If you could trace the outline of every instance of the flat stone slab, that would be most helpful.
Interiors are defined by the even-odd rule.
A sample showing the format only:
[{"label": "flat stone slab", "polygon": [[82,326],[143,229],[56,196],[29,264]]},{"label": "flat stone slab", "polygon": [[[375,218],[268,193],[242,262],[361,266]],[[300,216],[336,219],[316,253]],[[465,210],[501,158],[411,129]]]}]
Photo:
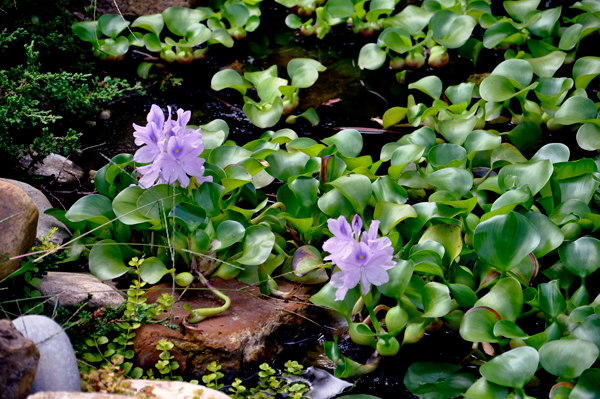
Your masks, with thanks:
[{"label": "flat stone slab", "polygon": [[[88,305],[94,308],[99,308],[109,306],[116,307],[123,303],[125,299],[116,291],[91,274],[87,273],[49,272],[42,280],[42,285],[37,289],[45,296],[58,295],[59,307],[72,306],[87,301],[88,293],[92,293],[92,298]],[[54,307],[56,303],[56,296],[48,301],[51,307]]]},{"label": "flat stone slab", "polygon": [[63,184],[76,182],[83,177],[85,173],[83,169],[65,157],[58,154],[52,153],[46,157],[39,163],[34,166],[31,174],[38,176],[47,176],[49,177],[54,176],[57,182]]},{"label": "flat stone slab", "polygon": [[[185,325],[184,320],[190,313],[182,308],[187,303],[192,309],[222,306],[222,301],[209,291],[205,289],[187,291],[182,299],[174,304],[172,324],[176,324],[179,329],[171,329],[164,326],[147,324],[136,330],[134,345],[138,366],[149,370],[159,359],[159,351],[155,349],[159,340],[164,339],[171,341],[174,345],[172,352],[181,367],[181,373],[187,377],[199,378],[206,373],[206,366],[213,361],[217,361],[221,366],[226,380],[232,378],[234,374],[245,371],[261,363],[272,361],[284,348],[284,343],[295,340],[309,329],[319,329],[318,324],[314,322],[321,313],[322,309],[307,302],[309,296],[319,290],[320,286],[300,286],[284,280],[278,282],[280,291],[287,292],[295,290],[295,296],[289,300],[263,296],[257,287],[244,285],[236,280],[224,280],[217,278],[211,280],[213,285],[230,297],[232,303],[229,309],[219,315],[208,318],[194,325]],[[164,292],[171,293],[170,285],[160,284],[147,294],[148,302],[152,303]],[[158,317],[168,317],[167,313]]]}]

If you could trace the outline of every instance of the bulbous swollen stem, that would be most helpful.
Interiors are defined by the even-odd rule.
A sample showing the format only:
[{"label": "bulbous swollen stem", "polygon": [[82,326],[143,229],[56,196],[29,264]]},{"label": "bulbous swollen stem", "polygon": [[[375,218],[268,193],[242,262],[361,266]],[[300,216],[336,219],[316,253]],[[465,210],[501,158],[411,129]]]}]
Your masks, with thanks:
[{"label": "bulbous swollen stem", "polygon": [[197,323],[205,319],[205,318],[217,315],[223,312],[229,308],[231,304],[230,298],[218,290],[200,273],[198,273],[198,277],[201,282],[212,292],[218,297],[226,302],[220,307],[212,308],[204,308],[196,309],[192,310],[191,314],[189,318],[188,323],[193,324]]}]

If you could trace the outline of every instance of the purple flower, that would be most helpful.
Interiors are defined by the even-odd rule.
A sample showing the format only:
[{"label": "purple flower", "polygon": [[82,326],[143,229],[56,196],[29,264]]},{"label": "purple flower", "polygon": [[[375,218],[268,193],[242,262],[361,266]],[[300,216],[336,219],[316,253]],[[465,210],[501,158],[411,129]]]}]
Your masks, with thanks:
[{"label": "purple flower", "polygon": [[148,188],[157,183],[174,184],[178,181],[183,188],[187,187],[191,181],[189,176],[193,176],[198,184],[212,180],[212,176],[204,177],[204,159],[199,157],[205,148],[200,130],[186,129],[187,124],[192,116],[190,111],[177,110],[178,118],[176,122],[171,119],[171,108],[168,107],[169,114],[166,121],[162,111],[157,105],[152,105],[151,110],[147,117],[148,124],[144,127],[134,124],[135,131],[134,135],[136,144],[143,146],[134,154],[134,160],[139,163],[145,163],[149,164],[136,169],[143,175],[139,182],[141,187]]},{"label": "purple flower", "polygon": [[331,260],[340,270],[332,275],[331,285],[337,288],[336,295],[336,300],[343,300],[348,291],[360,283],[362,295],[368,294],[372,285],[379,286],[389,281],[389,274],[385,271],[394,267],[396,263],[393,259],[393,250],[390,239],[386,237],[377,238],[377,233],[380,221],[373,221],[367,232],[361,232],[363,220],[356,216],[353,221],[354,231],[350,232],[348,222],[342,216],[336,220],[331,218],[328,222],[329,229],[335,235],[324,243],[323,249],[331,253],[325,260]]},{"label": "purple flower", "polygon": [[351,253],[353,245],[357,242],[353,236],[353,231],[350,225],[347,221],[344,216],[341,216],[337,219],[329,219],[327,223],[329,229],[334,236],[326,241],[323,245],[324,250],[330,253],[324,260],[331,260],[333,265],[337,264],[337,259],[342,259]]}]

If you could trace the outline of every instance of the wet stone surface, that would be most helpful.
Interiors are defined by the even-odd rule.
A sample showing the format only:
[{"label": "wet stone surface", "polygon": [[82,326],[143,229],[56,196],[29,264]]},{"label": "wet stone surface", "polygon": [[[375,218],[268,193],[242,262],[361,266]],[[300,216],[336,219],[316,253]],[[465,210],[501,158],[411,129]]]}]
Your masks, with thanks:
[{"label": "wet stone surface", "polygon": [[[134,349],[137,355],[138,366],[148,370],[159,360],[156,346],[159,340],[164,339],[171,341],[175,347],[171,352],[179,363],[184,377],[197,378],[206,373],[206,365],[215,360],[222,366],[226,381],[232,380],[235,373],[239,377],[247,374],[263,362],[273,362],[276,356],[284,350],[285,343],[309,334],[309,330],[322,329],[314,321],[320,318],[323,310],[305,301],[309,295],[315,293],[318,288],[304,286],[300,287],[286,281],[278,281],[279,289],[284,292],[296,290],[294,298],[286,300],[262,296],[258,287],[250,287],[235,280],[224,280],[217,278],[211,280],[213,285],[231,298],[231,307],[220,315],[206,319],[197,324],[184,326],[184,318],[190,313],[183,309],[184,304],[188,304],[191,308],[217,307],[222,305],[222,301],[206,290],[188,290],[181,301],[177,301],[173,307],[173,322],[178,328],[173,329],[160,325],[144,325],[135,332]],[[171,293],[171,285],[161,284],[147,294],[148,302],[152,303],[164,292]]]}]

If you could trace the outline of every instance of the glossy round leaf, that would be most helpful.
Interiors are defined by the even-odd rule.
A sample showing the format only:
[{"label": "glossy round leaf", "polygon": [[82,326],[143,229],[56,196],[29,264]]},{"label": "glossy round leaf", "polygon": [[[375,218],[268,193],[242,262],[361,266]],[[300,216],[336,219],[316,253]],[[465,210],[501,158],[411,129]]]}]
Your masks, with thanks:
[{"label": "glossy round leaf", "polygon": [[386,236],[397,224],[407,218],[414,218],[418,215],[411,205],[390,203],[385,201],[378,201],[374,211],[374,219],[379,220],[380,224],[379,228],[381,231],[382,235]]},{"label": "glossy round leaf", "polygon": [[354,129],[345,129],[332,136],[321,140],[324,143],[328,145],[335,145],[343,156],[349,158],[358,157],[363,147],[363,139],[361,133]]},{"label": "glossy round leaf", "polygon": [[559,249],[560,259],[569,272],[581,278],[584,278],[590,275],[600,267],[600,241],[591,237],[582,237],[575,241],[565,242]]},{"label": "glossy round leaf", "polygon": [[498,173],[498,184],[501,190],[505,192],[515,187],[523,187],[527,184],[533,195],[537,194],[547,183],[552,175],[553,171],[552,163],[548,160],[515,164],[506,166]]},{"label": "glossy round leaf", "polygon": [[496,216],[480,223],[475,230],[474,237],[474,248],[478,255],[485,261],[501,271],[508,271],[518,264],[522,259],[537,248],[540,242],[540,236],[534,225],[523,216],[514,212],[507,213],[509,214]]},{"label": "glossy round leaf", "polygon": [[525,339],[529,336],[517,325],[513,322],[508,320],[500,320],[495,324],[494,329],[494,334],[499,337],[507,338],[512,339]]},{"label": "glossy round leaf", "polygon": [[142,280],[149,284],[155,284],[159,282],[162,278],[162,277],[170,272],[161,260],[155,257],[148,257],[150,258],[145,258],[143,262],[140,267],[140,276]]},{"label": "glossy round leaf", "polygon": [[468,399],[502,399],[506,398],[508,394],[508,388],[492,383],[484,378],[480,378],[462,395]]},{"label": "glossy round leaf", "polygon": [[494,326],[501,318],[499,314],[491,308],[481,306],[483,307],[474,307],[466,312],[461,322],[459,331],[462,338],[467,341],[472,342],[484,342],[495,343],[500,341],[501,339],[494,334]]},{"label": "glossy round leaf", "polygon": [[445,316],[450,311],[452,304],[448,287],[442,284],[434,282],[428,282],[422,290],[422,300],[424,308],[424,313],[422,317],[430,317],[432,318]]},{"label": "glossy round leaf", "polygon": [[584,97],[575,96],[566,100],[560,108],[555,114],[554,119],[555,124],[568,125],[585,122],[596,118],[598,112],[594,103],[592,100]]},{"label": "glossy round leaf", "polygon": [[371,196],[372,191],[371,182],[367,176],[354,174],[350,175],[342,176],[329,184],[339,190],[349,202],[353,205],[354,209],[357,213],[362,215]]},{"label": "glossy round leaf", "polygon": [[441,95],[443,87],[442,82],[437,76],[433,75],[423,78],[413,83],[409,84],[408,89],[417,89],[423,92],[428,95],[434,99],[439,99]]},{"label": "glossy round leaf", "polygon": [[524,215],[536,228],[540,236],[540,242],[533,252],[537,259],[544,256],[561,245],[564,240],[564,234],[548,217],[540,213],[534,212],[529,212]]},{"label": "glossy round leaf", "polygon": [[[600,315],[594,314],[584,319],[579,326],[573,331],[572,335],[583,340],[594,343],[600,350]],[[572,317],[575,311],[574,310],[571,314]]]},{"label": "glossy round leaf", "polygon": [[575,386],[569,395],[569,399],[600,399],[600,370],[595,368],[586,370],[582,373]]},{"label": "glossy round leaf", "polygon": [[89,255],[90,271],[94,276],[101,280],[111,280],[120,276],[128,272],[131,268],[125,265],[123,259],[123,254],[118,243],[110,239],[105,239],[95,244],[92,248]]},{"label": "glossy round leaf", "polygon": [[494,358],[480,367],[480,372],[483,377],[490,381],[500,385],[518,389],[522,389],[529,382],[536,372],[540,358],[540,356],[534,348],[528,347],[518,347],[502,354]]},{"label": "glossy round leaf", "polygon": [[457,195],[458,199],[459,199],[466,195],[471,189],[473,185],[473,178],[471,174],[464,169],[456,168],[445,168],[434,172],[427,177],[425,181],[439,189],[447,191]]},{"label": "glossy round leaf", "polygon": [[579,128],[576,136],[577,144],[583,149],[588,151],[592,151],[600,149],[600,128],[598,125],[590,123],[586,123]]},{"label": "glossy round leaf", "polygon": [[427,362],[419,362],[411,365],[408,370],[404,378],[404,384],[412,393],[417,395],[422,398],[435,399],[447,399],[459,396],[473,384],[474,378],[469,374],[454,374],[462,367],[454,364]]},{"label": "glossy round leaf", "polygon": [[267,156],[266,160],[269,164],[269,167],[265,170],[272,176],[285,182],[287,182],[290,177],[299,175],[303,173],[306,164],[310,158],[309,156],[301,152],[290,153],[280,150]]},{"label": "glossy round leaf", "polygon": [[591,367],[598,357],[599,351],[595,344],[581,339],[575,339],[571,340],[560,340],[548,342],[541,347],[539,352],[540,356],[540,362],[543,368],[551,374],[567,380],[570,380],[579,377],[583,371]]},{"label": "glossy round leaf", "polygon": [[236,243],[242,240],[245,234],[246,230],[242,224],[233,220],[225,220],[217,226],[216,236],[216,240],[218,240],[220,244],[217,249],[219,250],[227,248]]},{"label": "glossy round leaf", "polygon": [[266,261],[273,248],[275,241],[275,236],[267,227],[260,225],[248,227],[244,239],[242,243],[243,249],[242,257],[236,260],[238,263],[246,265],[260,265]]},{"label": "glossy round leaf", "polygon": [[523,305],[523,294],[520,283],[515,279],[511,277],[507,277],[497,282],[487,294],[478,300],[474,305],[478,307],[483,306],[488,307],[496,311],[501,316],[502,320],[506,320],[515,322],[521,313]]},{"label": "glossy round leaf", "polygon": [[376,70],[378,69],[385,63],[387,56],[386,52],[382,50],[380,46],[375,43],[369,43],[362,47],[359,53],[358,64],[361,69]]}]

